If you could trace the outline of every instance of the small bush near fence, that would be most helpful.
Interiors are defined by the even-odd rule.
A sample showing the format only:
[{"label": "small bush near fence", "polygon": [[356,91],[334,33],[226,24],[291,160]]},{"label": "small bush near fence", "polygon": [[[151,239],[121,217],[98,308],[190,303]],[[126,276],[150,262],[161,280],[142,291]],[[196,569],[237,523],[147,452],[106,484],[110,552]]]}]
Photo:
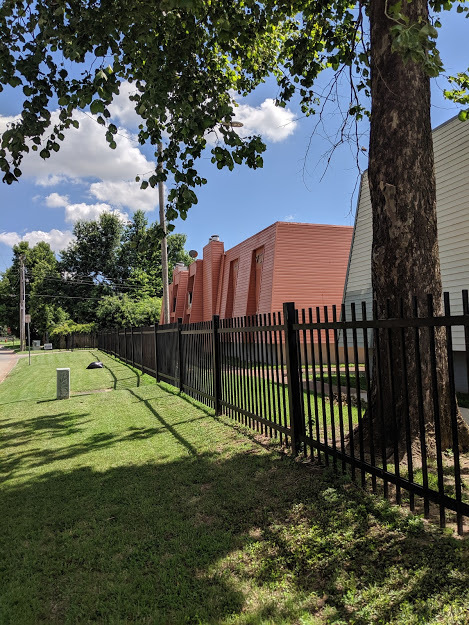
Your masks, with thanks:
[{"label": "small bush near fence", "polygon": [[[435,509],[443,527],[448,519],[457,521],[458,533],[463,533],[463,517],[469,516],[469,457],[463,452],[465,429],[461,424],[455,397],[458,389],[467,393],[469,364],[469,309],[467,292],[463,291],[460,314],[452,314],[446,294],[444,314],[435,316],[431,298],[422,307],[414,300],[408,311],[400,302],[393,315],[378,316],[375,309],[369,313],[364,303],[358,310],[321,309],[295,310],[294,303],[285,304],[282,312],[241,318],[220,320],[217,315],[210,321],[194,324],[173,324],[109,330],[98,334],[98,347],[162,381],[168,382],[195,399],[214,409],[216,414],[224,413],[261,435],[274,439],[297,454],[350,474],[364,485],[369,482],[374,492],[380,491],[428,517]],[[447,414],[442,410],[444,389],[448,390]],[[463,404],[468,394],[460,396]]]}]

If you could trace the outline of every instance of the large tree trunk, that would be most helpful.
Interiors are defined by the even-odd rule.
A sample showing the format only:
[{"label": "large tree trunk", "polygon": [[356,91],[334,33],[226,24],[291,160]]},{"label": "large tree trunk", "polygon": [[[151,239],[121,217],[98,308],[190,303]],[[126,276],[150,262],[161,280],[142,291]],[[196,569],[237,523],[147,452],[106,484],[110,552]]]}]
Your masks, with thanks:
[{"label": "large tree trunk", "polygon": [[[412,295],[418,298],[420,315],[427,313],[427,294],[433,295],[435,314],[441,314],[442,290],[437,233],[436,195],[430,113],[430,80],[421,65],[410,60],[405,63],[400,54],[391,52],[390,27],[394,24],[386,15],[386,0],[370,0],[371,49],[371,82],[372,108],[369,163],[369,182],[373,215],[372,282],[379,318],[385,318],[389,309],[392,317],[398,315],[402,297],[406,316],[412,309]],[[400,440],[405,439],[405,428],[410,428],[412,438],[419,438],[419,395],[415,331],[405,330],[405,354],[402,353],[402,337],[399,331],[381,330],[378,337],[379,347],[374,349],[374,373],[381,370],[381,383],[378,394],[378,376],[374,374],[370,405],[375,434],[390,446],[397,433]],[[434,394],[437,389],[442,449],[452,448],[453,442],[450,414],[450,397],[448,379],[448,366],[444,331],[436,329],[435,336],[437,366],[433,372],[430,358],[431,338],[429,330],[420,331],[422,386],[420,401],[425,420],[425,427],[430,450],[435,437],[435,413]],[[412,22],[429,19],[426,0],[413,0],[402,4],[402,9]],[[469,432],[460,418],[459,422],[460,446],[468,447]],[[408,390],[404,386],[403,357],[407,368]],[[407,405],[410,419],[406,424]]]}]

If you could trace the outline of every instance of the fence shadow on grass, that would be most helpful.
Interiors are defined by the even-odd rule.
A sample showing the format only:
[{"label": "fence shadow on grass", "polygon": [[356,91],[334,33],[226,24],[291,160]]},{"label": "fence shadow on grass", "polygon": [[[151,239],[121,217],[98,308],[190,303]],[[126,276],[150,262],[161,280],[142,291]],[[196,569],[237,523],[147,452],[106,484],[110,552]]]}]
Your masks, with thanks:
[{"label": "fence shadow on grass", "polygon": [[[411,523],[403,522],[398,511],[350,485],[346,487],[331,476],[293,464],[289,459],[260,450],[256,453],[238,453],[226,458],[216,452],[189,456],[165,464],[161,462],[116,467],[100,473],[87,466],[68,472],[51,472],[21,486],[12,486],[1,495],[3,579],[1,594],[5,623],[33,622],[46,625],[92,622],[156,623],[160,624],[203,623],[215,625],[227,622],[295,622],[302,615],[327,609],[331,621],[357,623],[395,622],[403,605],[421,619],[432,619],[443,601],[467,597],[468,565],[468,543],[433,532],[429,541]],[[96,444],[112,444],[109,439],[85,441],[81,454],[93,450]],[[398,570],[406,570],[406,577],[399,579]]]},{"label": "fence shadow on grass", "polygon": [[[140,387],[142,374],[137,370],[133,369],[129,366],[113,358],[112,367],[107,366],[107,364],[103,361],[103,367],[109,372],[113,379],[113,390],[122,390],[131,388]],[[102,360],[102,353],[90,352],[94,356],[96,360]],[[121,376],[115,375],[122,373],[125,377]]]}]

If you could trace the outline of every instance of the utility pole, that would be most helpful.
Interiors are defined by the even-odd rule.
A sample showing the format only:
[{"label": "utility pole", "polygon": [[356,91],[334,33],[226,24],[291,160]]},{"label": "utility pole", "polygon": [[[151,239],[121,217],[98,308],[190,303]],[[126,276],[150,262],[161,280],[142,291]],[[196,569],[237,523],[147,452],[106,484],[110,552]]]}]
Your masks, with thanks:
[{"label": "utility pole", "polygon": [[[159,199],[159,213],[160,225],[164,233],[161,243],[162,280],[163,286],[163,303],[164,323],[170,323],[169,287],[168,278],[168,265],[167,242],[167,231],[165,215],[164,186],[163,182],[161,179],[158,183]],[[162,142],[158,142],[158,154],[161,158],[163,151],[163,146]],[[163,171],[163,165],[162,160],[159,160],[157,169],[161,174]]]},{"label": "utility pole", "polygon": [[20,275],[20,300],[19,305],[20,321],[19,325],[20,337],[20,351],[25,351],[25,276],[24,257],[22,254],[19,258],[20,265],[19,269]]}]

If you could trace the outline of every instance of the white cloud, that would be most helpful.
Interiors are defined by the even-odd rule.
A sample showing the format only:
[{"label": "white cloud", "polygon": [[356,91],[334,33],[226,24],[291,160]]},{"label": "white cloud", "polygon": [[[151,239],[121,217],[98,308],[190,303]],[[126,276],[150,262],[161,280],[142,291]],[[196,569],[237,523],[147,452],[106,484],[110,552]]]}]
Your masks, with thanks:
[{"label": "white cloud", "polygon": [[40,230],[28,232],[22,235],[15,232],[6,232],[0,233],[0,242],[12,247],[22,241],[28,241],[31,247],[42,241],[48,243],[53,251],[57,252],[65,248],[70,243],[73,238],[73,233],[70,231],[62,231],[55,229],[53,229],[48,232],[40,231]]},{"label": "white cloud", "polygon": [[157,188],[148,187],[144,190],[140,189],[140,184],[135,182],[125,182],[103,181],[91,184],[90,188],[90,192],[95,198],[104,202],[108,202],[114,206],[121,208],[125,207],[134,211],[138,210],[151,211],[158,205],[158,193]]},{"label": "white cloud", "polygon": [[295,219],[295,215],[291,214],[284,216],[283,222],[284,221],[289,222],[293,222]]},{"label": "white cloud", "polygon": [[70,203],[68,196],[64,196],[55,192],[48,195],[45,199],[45,204],[51,208],[65,208],[65,221],[69,223],[74,223],[79,220],[87,220],[85,221],[95,220],[104,212],[109,212],[117,215],[121,221],[128,221],[128,214],[119,210],[115,209],[109,203],[96,203],[92,204],[82,203]]},{"label": "white cloud", "polygon": [[109,108],[112,118],[119,120],[120,123],[129,128],[137,128],[142,122],[142,118],[136,113],[135,108],[136,102],[130,100],[129,96],[137,93],[136,86],[126,81],[124,81],[120,84],[119,95],[115,96]]},{"label": "white cloud", "polygon": [[10,124],[19,120],[21,116],[1,116],[0,114],[0,133],[2,134],[8,129],[9,125]]},{"label": "white cloud", "polygon": [[104,212],[109,212],[118,216],[121,221],[125,222],[129,220],[128,214],[112,208],[109,204],[103,203],[90,204],[82,203],[78,203],[74,204],[69,204],[65,206],[65,221],[69,223],[74,223],[79,220],[84,220],[88,221],[95,220]]},{"label": "white cloud", "polygon": [[[127,130],[120,128],[115,136],[116,150],[110,149],[105,138],[105,128],[98,124],[95,117],[81,112],[75,112],[74,117],[80,124],[78,130],[72,127],[64,132],[65,138],[61,145],[58,153],[53,152],[48,160],[41,159],[38,153],[31,152],[25,156],[22,165],[23,174],[36,179],[37,183],[43,186],[51,186],[66,180],[74,180],[86,178],[119,181],[133,179],[136,175],[146,173],[155,169],[155,164],[146,158],[135,143],[133,137]],[[58,110],[52,113],[52,123],[58,122]]]},{"label": "white cloud", "polygon": [[45,200],[47,206],[52,208],[65,207],[69,204],[68,196],[63,196],[55,192],[46,197]]},{"label": "white cloud", "polygon": [[295,130],[297,126],[295,119],[295,115],[290,109],[277,107],[273,99],[266,99],[259,107],[255,107],[245,104],[240,104],[235,110],[235,119],[243,123],[243,127],[239,130],[243,137],[252,134],[260,134],[266,139],[276,142],[282,141],[292,134]]},{"label": "white cloud", "polygon": [[[234,130],[242,137],[246,137],[255,134],[261,135],[264,140],[268,140],[274,142],[279,142],[284,140],[294,132],[297,126],[295,119],[295,114],[290,109],[286,108],[276,107],[273,99],[267,99],[258,107],[253,107],[247,104],[239,104],[234,110],[235,114],[234,119],[242,123],[243,126]],[[206,134],[206,140],[209,145],[214,145],[219,142],[222,138],[221,134],[216,130]],[[236,94],[232,93],[234,100]]]},{"label": "white cloud", "polygon": [[[73,115],[80,123],[79,129],[71,128],[64,132],[65,138],[58,153],[52,152],[51,157],[45,161],[37,153],[31,152],[24,157],[21,168],[25,177],[33,178],[38,186],[51,187],[61,183],[82,183],[90,179],[99,180],[90,185],[89,191],[92,196],[105,204],[70,204],[68,197],[53,193],[47,196],[46,205],[53,208],[62,207],[66,209],[66,221],[73,222],[79,219],[94,219],[104,210],[122,209],[125,207],[131,211],[142,209],[147,211],[152,210],[158,203],[157,191],[150,188],[142,191],[138,183],[131,181],[139,174],[147,174],[155,169],[155,163],[146,158],[135,143],[133,137],[127,130],[120,128],[115,136],[116,150],[110,150],[105,138],[105,129],[97,123],[96,118],[81,112],[77,112]],[[0,117],[0,130],[5,130],[14,117]],[[58,122],[58,110],[52,113],[52,123]],[[127,214],[121,210],[115,212],[123,219],[127,219]],[[124,88],[127,99],[130,86],[127,82]],[[121,104],[120,110],[123,120],[125,109]],[[125,96],[122,92],[121,99]]]},{"label": "white cloud", "polygon": [[48,187],[55,186],[62,183],[66,183],[77,182],[77,179],[71,179],[64,175],[56,175],[52,174],[50,175],[42,175],[38,176],[35,180],[35,184],[44,187]]}]

